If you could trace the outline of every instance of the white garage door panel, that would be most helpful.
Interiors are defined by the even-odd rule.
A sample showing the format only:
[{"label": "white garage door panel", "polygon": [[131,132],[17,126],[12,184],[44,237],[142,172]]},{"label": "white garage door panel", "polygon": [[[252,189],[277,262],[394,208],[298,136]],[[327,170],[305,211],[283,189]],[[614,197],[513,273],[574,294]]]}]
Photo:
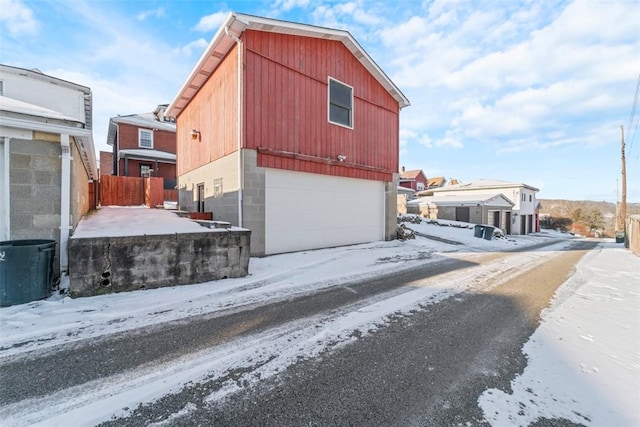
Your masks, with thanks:
[{"label": "white garage door panel", "polygon": [[381,240],[384,238],[384,186],[382,182],[267,169],[265,175],[266,182],[265,233],[266,254],[270,254],[359,243]]}]

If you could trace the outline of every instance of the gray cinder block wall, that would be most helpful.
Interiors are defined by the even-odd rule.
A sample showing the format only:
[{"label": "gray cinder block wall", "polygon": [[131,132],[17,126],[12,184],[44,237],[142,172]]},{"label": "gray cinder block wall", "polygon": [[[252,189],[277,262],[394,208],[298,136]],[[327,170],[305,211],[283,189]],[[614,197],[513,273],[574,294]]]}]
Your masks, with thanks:
[{"label": "gray cinder block wall", "polygon": [[9,173],[10,187],[10,212],[11,240],[30,239],[44,239],[56,241],[56,253],[54,259],[54,276],[59,274],[59,260],[60,232],[61,166],[59,136],[57,142],[52,134],[50,140],[46,140],[46,134],[40,134],[40,140],[29,140],[11,139],[10,144],[10,169]]},{"label": "gray cinder block wall", "polygon": [[219,230],[209,232],[162,235],[152,235],[117,237],[85,238],[71,238],[69,242],[69,261],[70,293],[72,297],[97,295],[109,293],[199,283],[226,278],[242,277],[247,275],[250,255],[250,231],[245,229],[235,230]]}]

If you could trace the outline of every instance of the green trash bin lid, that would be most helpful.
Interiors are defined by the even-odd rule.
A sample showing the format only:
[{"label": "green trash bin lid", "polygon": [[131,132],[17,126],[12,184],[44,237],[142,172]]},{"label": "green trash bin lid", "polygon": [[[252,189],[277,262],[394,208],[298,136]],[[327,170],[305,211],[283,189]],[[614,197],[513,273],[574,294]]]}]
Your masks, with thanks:
[{"label": "green trash bin lid", "polygon": [[56,242],[52,240],[36,239],[26,239],[22,240],[0,241],[0,306],[6,306],[30,302],[47,297],[50,293],[53,276],[53,261]]}]

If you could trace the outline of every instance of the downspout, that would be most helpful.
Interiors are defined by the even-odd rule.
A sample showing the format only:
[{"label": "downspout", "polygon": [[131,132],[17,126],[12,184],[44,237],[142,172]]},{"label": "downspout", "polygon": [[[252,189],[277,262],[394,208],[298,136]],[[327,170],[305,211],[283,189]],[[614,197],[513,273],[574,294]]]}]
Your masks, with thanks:
[{"label": "downspout", "polygon": [[236,36],[231,33],[228,26],[225,26],[224,30],[227,35],[236,42],[238,50],[238,82],[237,86],[238,98],[237,121],[238,130],[237,134],[238,138],[237,144],[238,154],[238,226],[243,228],[243,204],[242,206],[243,195],[242,152],[242,110],[243,106],[242,77],[243,76],[242,69],[243,60],[242,55],[242,41]]},{"label": "downspout", "polygon": [[2,157],[2,168],[0,168],[0,173],[2,173],[2,178],[0,181],[3,188],[1,189],[0,193],[2,196],[1,202],[3,207],[2,211],[2,218],[0,218],[0,226],[2,229],[0,234],[1,238],[0,240],[9,240],[11,236],[10,235],[10,163],[10,138],[6,137],[0,137],[3,138],[3,153],[0,153]]},{"label": "downspout", "polygon": [[67,250],[70,228],[69,222],[70,216],[70,207],[71,159],[72,161],[69,134],[60,134],[61,157],[61,195],[60,218],[60,238],[59,259],[60,273],[68,272],[68,255]]},{"label": "downspout", "polygon": [[120,135],[119,130],[119,124],[117,123],[115,124],[116,128],[116,137],[114,155],[115,169],[114,171],[116,176],[120,176],[120,170],[119,151],[120,147],[119,146],[119,139]]}]

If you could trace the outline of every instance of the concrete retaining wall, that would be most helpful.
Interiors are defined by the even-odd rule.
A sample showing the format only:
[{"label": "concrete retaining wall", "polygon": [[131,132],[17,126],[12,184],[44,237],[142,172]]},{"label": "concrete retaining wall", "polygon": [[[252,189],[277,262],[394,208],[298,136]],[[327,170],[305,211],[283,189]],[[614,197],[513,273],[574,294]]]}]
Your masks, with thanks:
[{"label": "concrete retaining wall", "polygon": [[214,230],[204,233],[87,238],[71,238],[69,242],[69,262],[70,292],[72,297],[97,295],[109,293],[197,283],[226,278],[242,277],[247,275],[250,253],[250,230]]}]

